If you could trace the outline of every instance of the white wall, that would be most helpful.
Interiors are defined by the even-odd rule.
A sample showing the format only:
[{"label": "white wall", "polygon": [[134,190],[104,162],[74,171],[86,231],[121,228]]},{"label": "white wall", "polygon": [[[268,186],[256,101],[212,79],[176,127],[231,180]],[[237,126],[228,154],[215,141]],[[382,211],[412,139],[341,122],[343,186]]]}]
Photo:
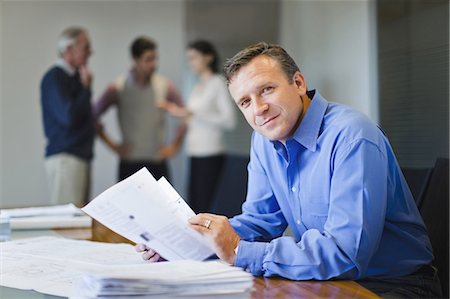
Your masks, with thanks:
[{"label": "white wall", "polygon": [[294,58],[305,76],[308,87],[318,89],[322,96],[331,101],[347,104],[370,116],[374,121],[378,121],[377,71],[376,52],[375,1],[365,0],[348,0],[344,1],[334,0],[299,1],[285,0],[282,3],[281,15],[280,42]]},{"label": "white wall", "polygon": [[[0,117],[2,114],[2,110],[3,102],[2,98],[3,90],[3,82],[2,78],[3,60],[2,61],[3,55],[2,56],[3,49],[3,44],[2,39],[0,34]],[[2,151],[3,146],[2,131],[2,122],[0,118],[0,200],[1,200],[2,190],[2,183],[3,179],[2,178],[3,172],[1,169],[3,168],[2,162],[1,164],[2,158]],[[1,34],[3,26],[2,9],[2,5],[0,1],[0,32]]]},{"label": "white wall", "polygon": [[[1,37],[1,60],[0,137],[1,148],[0,157],[0,207],[9,207],[46,204],[48,196],[46,184],[43,160],[45,141],[43,133],[39,100],[39,86],[42,75],[56,59],[56,39],[61,30],[70,25],[80,25],[88,29],[93,43],[94,54],[89,62],[94,75],[94,99],[96,99],[110,81],[129,68],[128,46],[133,38],[141,34],[149,35],[158,41],[160,48],[160,72],[174,81],[177,86],[181,86],[181,76],[184,60],[184,1],[123,1],[119,2],[91,1],[0,1]],[[93,182],[92,195],[96,195],[115,182],[117,170],[117,159],[97,140],[95,147],[95,158],[93,166]],[[110,111],[105,117],[105,126],[112,128],[114,137],[118,135],[115,119],[115,111]]]}]

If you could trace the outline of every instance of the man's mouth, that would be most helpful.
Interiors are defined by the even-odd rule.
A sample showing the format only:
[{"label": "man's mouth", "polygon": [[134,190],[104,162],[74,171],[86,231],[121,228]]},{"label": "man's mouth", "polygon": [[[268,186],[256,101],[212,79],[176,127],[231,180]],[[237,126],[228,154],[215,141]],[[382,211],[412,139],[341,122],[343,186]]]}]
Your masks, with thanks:
[{"label": "man's mouth", "polygon": [[276,115],[272,116],[268,118],[264,119],[262,123],[258,123],[257,121],[257,125],[261,127],[264,126],[269,123],[273,120],[279,116],[280,115]]}]

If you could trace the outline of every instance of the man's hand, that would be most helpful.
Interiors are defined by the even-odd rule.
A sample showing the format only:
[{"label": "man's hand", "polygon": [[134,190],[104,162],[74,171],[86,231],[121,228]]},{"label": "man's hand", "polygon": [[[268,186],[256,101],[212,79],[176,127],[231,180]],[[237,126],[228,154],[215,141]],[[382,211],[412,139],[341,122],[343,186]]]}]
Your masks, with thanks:
[{"label": "man's hand", "polygon": [[91,73],[86,66],[81,66],[79,69],[80,78],[81,82],[85,88],[90,88],[92,84],[93,78],[93,77]]},{"label": "man's hand", "polygon": [[121,159],[126,158],[130,150],[128,145],[120,143],[115,143],[111,144],[111,148]]},{"label": "man's hand", "polygon": [[157,252],[152,249],[148,247],[144,244],[138,244],[135,246],[135,250],[139,253],[142,253],[142,256],[143,260],[150,262],[155,262],[166,261],[165,259],[160,256]]},{"label": "man's hand", "polygon": [[178,152],[179,146],[178,146],[175,144],[171,144],[163,147],[159,150],[159,157],[163,160],[165,160],[172,157],[173,156]]},{"label": "man's hand", "polygon": [[189,221],[193,228],[210,239],[219,258],[233,265],[234,265],[236,257],[235,250],[239,243],[240,238],[231,225],[227,217],[205,213],[201,213],[189,219]]},{"label": "man's hand", "polygon": [[130,146],[128,144],[120,143],[113,141],[110,137],[105,131],[103,125],[99,122],[98,121],[95,125],[97,134],[110,149],[117,154],[120,158],[125,159],[128,155],[130,150]]}]

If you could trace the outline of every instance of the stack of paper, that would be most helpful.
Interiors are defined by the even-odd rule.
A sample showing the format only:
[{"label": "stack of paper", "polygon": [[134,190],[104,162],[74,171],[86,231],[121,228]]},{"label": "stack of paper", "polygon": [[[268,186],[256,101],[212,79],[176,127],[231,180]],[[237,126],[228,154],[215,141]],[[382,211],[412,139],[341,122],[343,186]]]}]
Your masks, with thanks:
[{"label": "stack of paper", "polygon": [[58,228],[81,227],[90,227],[92,223],[92,219],[84,214],[81,210],[72,204],[66,204],[68,205],[63,205],[39,207],[35,207],[12,209],[2,209],[1,213],[10,217],[10,223],[11,229],[37,229]]},{"label": "stack of paper", "polygon": [[85,298],[95,298],[101,296],[189,296],[212,295],[234,295],[247,293],[252,287],[253,282],[250,274],[241,269],[229,266],[221,262],[215,261],[204,262],[192,261],[178,261],[174,262],[163,262],[150,264],[143,267],[134,267],[125,273],[116,271],[110,271],[107,275],[90,273],[84,276],[79,295]]},{"label": "stack of paper", "polygon": [[82,275],[91,271],[102,271],[107,274],[111,269],[127,269],[137,265],[146,265],[142,259],[135,251],[131,244],[113,244],[79,240],[75,240],[53,237],[36,237],[0,243],[1,260],[0,275],[0,286],[30,290],[35,290],[42,293],[66,297],[74,296],[80,283]]},{"label": "stack of paper", "polygon": [[144,168],[105,191],[81,209],[95,219],[115,232],[136,243],[143,243],[157,251],[161,256],[170,261],[181,260],[203,260],[214,254],[212,247],[208,240],[189,225],[188,219],[195,214],[181,197],[164,177],[156,181],[147,169]]},{"label": "stack of paper", "polygon": [[135,299],[139,295],[164,298],[193,295],[197,299],[200,295],[213,294],[215,299],[219,294],[229,297],[245,297],[252,284],[252,276],[241,269],[225,265],[220,262],[179,261],[173,262],[145,263],[130,244],[114,244],[50,237],[39,237],[0,243],[1,260],[0,275],[0,285],[3,286],[28,290],[35,290],[42,293],[66,297],[79,298],[91,298],[99,296],[122,296],[132,295]]}]

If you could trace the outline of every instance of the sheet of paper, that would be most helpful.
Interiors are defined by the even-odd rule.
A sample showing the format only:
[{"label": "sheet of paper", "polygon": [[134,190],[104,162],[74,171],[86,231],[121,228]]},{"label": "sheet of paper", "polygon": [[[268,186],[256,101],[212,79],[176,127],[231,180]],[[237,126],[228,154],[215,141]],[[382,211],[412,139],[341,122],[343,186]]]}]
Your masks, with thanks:
[{"label": "sheet of paper", "polygon": [[158,183],[162,190],[166,193],[168,201],[169,206],[173,213],[177,215],[181,220],[188,221],[188,219],[195,216],[194,212],[191,208],[178,193],[167,180],[165,177],[161,177],[158,181]]},{"label": "sheet of paper", "polygon": [[24,217],[45,216],[52,216],[57,215],[55,216],[74,215],[83,215],[83,212],[73,204],[68,204],[64,205],[48,206],[38,207],[34,207],[11,209],[2,209],[1,212],[8,214],[12,218]]},{"label": "sheet of paper", "polygon": [[70,215],[62,216],[58,216],[41,216],[25,217],[11,218],[10,223],[11,229],[16,230],[42,229],[57,228],[66,228],[91,227],[92,223],[92,218],[86,215],[82,216],[76,216]]},{"label": "sheet of paper", "polygon": [[82,209],[86,213],[114,231],[136,243],[143,243],[159,252],[164,258],[171,261],[184,259],[203,260],[210,256],[214,253],[208,241],[188,224],[187,220],[193,213],[187,205],[176,192],[165,179],[156,181],[147,169],[143,168],[135,174],[113,186],[98,196]]}]

